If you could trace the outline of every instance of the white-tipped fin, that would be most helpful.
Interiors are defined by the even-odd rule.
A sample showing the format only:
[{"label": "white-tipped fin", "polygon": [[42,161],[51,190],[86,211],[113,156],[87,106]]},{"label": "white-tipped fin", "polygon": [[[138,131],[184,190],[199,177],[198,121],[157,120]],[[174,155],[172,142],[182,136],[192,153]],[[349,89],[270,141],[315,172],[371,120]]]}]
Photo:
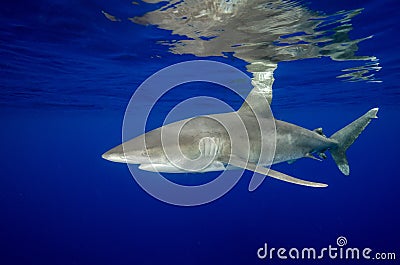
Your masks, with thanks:
[{"label": "white-tipped fin", "polygon": [[345,175],[349,175],[350,171],[348,161],[346,155],[347,150],[354,142],[371,121],[371,119],[376,119],[379,108],[373,108],[359,118],[335,133],[331,137],[332,140],[337,141],[337,147],[329,150],[332,156],[340,171]]},{"label": "white-tipped fin", "polygon": [[313,159],[321,162],[322,160],[316,157],[309,153],[308,152],[305,156],[305,157]]},{"label": "white-tipped fin", "polygon": [[374,108],[372,109],[366,113],[369,114],[370,118],[378,118],[377,113],[379,110],[379,108]]},{"label": "white-tipped fin", "polygon": [[255,113],[261,117],[268,117],[272,116],[272,115],[268,108],[272,101],[272,88],[274,80],[273,73],[277,67],[277,63],[267,62],[254,62],[248,66],[248,71],[253,74],[252,81],[253,88],[248,95],[245,101],[241,107],[238,111],[242,113]]},{"label": "white-tipped fin", "polygon": [[327,184],[308,181],[292,177],[283,173],[270,169],[255,165],[256,164],[246,162],[236,158],[231,157],[229,164],[238,167],[246,169],[260,174],[262,175],[254,175],[250,182],[249,187],[249,191],[253,191],[259,187],[267,175],[276,179],[295,184],[312,187],[327,187]]}]

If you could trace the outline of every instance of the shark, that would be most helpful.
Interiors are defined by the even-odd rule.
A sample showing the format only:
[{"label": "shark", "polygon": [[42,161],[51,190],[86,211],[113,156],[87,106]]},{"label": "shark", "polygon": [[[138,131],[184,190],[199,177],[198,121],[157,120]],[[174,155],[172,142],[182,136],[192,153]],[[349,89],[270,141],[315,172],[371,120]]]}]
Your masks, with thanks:
[{"label": "shark", "polygon": [[255,172],[249,183],[249,190],[253,191],[259,187],[267,176],[283,181],[304,186],[320,188],[327,187],[327,184],[305,180],[273,170],[270,166],[279,163],[286,162],[291,163],[302,158],[309,158],[321,161],[327,158],[326,151],[330,153],[338,168],[345,176],[350,174],[349,164],[346,155],[346,151],[354,142],[371,121],[377,117],[378,108],[372,108],[363,115],[329,137],[324,134],[322,128],[311,130],[280,120],[275,119],[270,110],[270,105],[272,98],[272,82],[270,82],[270,91],[261,91],[257,86],[252,89],[239,109],[231,112],[197,116],[167,124],[158,128],[140,135],[113,148],[103,154],[102,158],[113,162],[137,164],[141,170],[156,172],[175,173],[194,173],[241,169]]}]

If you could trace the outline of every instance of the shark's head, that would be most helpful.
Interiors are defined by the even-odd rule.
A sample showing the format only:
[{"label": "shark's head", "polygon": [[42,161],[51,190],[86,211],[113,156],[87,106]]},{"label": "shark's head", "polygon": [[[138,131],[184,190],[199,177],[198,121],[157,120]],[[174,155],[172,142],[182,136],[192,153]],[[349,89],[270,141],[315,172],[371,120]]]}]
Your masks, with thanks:
[{"label": "shark's head", "polygon": [[165,161],[165,157],[162,146],[160,134],[155,130],[139,136],[113,148],[108,151],[102,155],[102,159],[103,158],[110,161],[122,163],[137,164],[144,164],[164,162]]},{"label": "shark's head", "polygon": [[119,145],[109,150],[103,154],[102,153],[102,158],[113,162],[118,162],[125,163],[126,159],[124,154],[122,145]]}]

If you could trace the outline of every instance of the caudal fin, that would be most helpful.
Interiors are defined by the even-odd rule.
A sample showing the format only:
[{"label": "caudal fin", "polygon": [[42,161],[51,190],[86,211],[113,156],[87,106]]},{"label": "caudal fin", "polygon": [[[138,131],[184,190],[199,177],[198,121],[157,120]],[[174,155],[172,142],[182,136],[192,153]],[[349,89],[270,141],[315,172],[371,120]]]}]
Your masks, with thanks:
[{"label": "caudal fin", "polygon": [[331,136],[331,139],[338,141],[338,146],[330,150],[330,152],[340,171],[345,175],[349,175],[350,171],[348,162],[346,156],[346,151],[353,143],[370,122],[374,118],[378,118],[376,115],[379,109],[374,107],[365,114],[342,129],[338,131]]}]

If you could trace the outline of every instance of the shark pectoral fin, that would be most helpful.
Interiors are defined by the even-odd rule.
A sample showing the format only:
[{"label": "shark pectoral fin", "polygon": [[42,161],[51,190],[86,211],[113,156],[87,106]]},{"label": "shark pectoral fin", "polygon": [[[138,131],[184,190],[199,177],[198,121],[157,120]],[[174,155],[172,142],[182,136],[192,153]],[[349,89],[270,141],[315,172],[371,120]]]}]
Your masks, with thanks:
[{"label": "shark pectoral fin", "polygon": [[295,184],[311,187],[327,187],[328,185],[324,183],[313,182],[300,179],[292,177],[283,173],[270,169],[269,168],[268,176],[284,181],[289,182]]},{"label": "shark pectoral fin", "polygon": [[[240,159],[235,157],[231,157],[229,161],[229,164],[234,167],[246,169],[251,171],[256,172],[257,168],[258,167],[254,164],[246,162]],[[267,174],[260,173],[260,175],[253,175],[252,179],[250,180],[249,187],[249,191],[253,191],[259,187],[260,186],[267,175]]]},{"label": "shark pectoral fin", "polygon": [[283,173],[270,169],[255,165],[255,164],[242,161],[238,159],[231,158],[229,162],[231,165],[249,170],[260,174],[262,175],[254,175],[250,182],[249,187],[249,191],[254,191],[262,183],[266,176],[269,176],[276,179],[295,184],[312,187],[327,187],[327,184],[308,181],[292,177]]}]

